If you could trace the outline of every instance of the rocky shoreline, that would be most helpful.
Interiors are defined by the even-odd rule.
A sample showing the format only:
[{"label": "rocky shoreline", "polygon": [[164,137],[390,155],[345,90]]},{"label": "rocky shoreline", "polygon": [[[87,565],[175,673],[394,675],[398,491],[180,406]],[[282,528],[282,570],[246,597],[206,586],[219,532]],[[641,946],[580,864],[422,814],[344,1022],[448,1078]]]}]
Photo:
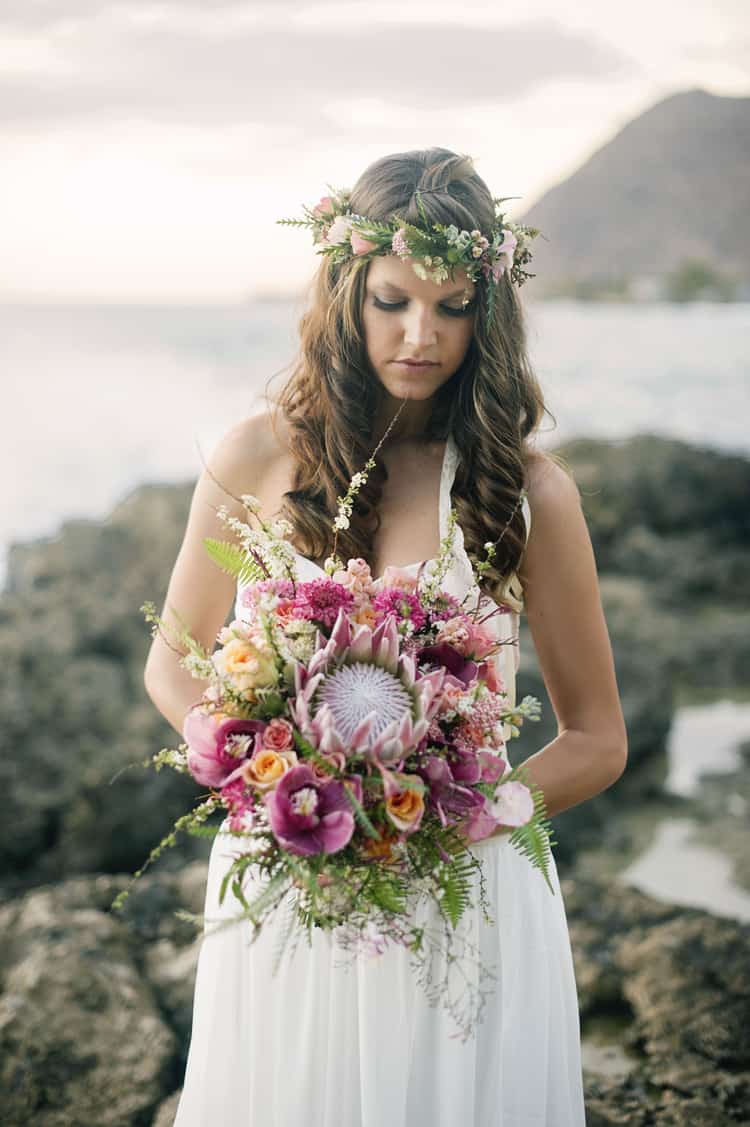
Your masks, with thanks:
[{"label": "rocky shoreline", "polygon": [[[0,1035],[5,1123],[46,1127],[170,1125],[186,1056],[197,945],[192,926],[173,917],[177,907],[202,912],[208,842],[187,837],[140,880],[122,919],[107,911],[113,898],[195,794],[192,781],[137,766],[176,736],[144,695],[141,673],[150,638],[138,608],[146,599],[160,604],[186,519],[191,485],[143,487],[131,494],[105,522],[68,522],[55,539],[11,548],[7,588],[0,596],[0,652],[3,662],[0,774],[10,815],[0,829]],[[655,899],[615,881],[626,857],[636,854],[658,817],[689,808],[705,841],[732,856],[737,883],[750,888],[746,832],[750,771],[747,754],[733,775],[716,775],[688,802],[664,794],[665,741],[677,700],[744,690],[743,671],[750,667],[750,579],[745,564],[750,533],[750,461],[654,436],[613,443],[580,440],[560,450],[576,474],[595,549],[629,735],[630,767],[613,788],[555,819],[556,853],[570,925],[581,1007],[589,1127],[607,1124],[695,1124],[713,1127],[750,1121],[750,1005],[747,958],[749,925]],[[518,694],[532,693],[544,701],[544,723],[527,726],[514,749],[516,762],[553,737],[555,723],[525,629]]]}]

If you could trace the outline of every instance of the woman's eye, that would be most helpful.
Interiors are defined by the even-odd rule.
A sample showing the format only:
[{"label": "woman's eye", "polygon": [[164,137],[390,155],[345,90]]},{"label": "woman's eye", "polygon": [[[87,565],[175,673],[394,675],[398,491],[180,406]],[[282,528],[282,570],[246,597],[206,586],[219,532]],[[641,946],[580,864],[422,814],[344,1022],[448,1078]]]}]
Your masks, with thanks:
[{"label": "woman's eye", "polygon": [[[440,306],[441,311],[451,316],[463,316],[473,311],[474,302],[472,298],[465,306],[454,307],[446,306]],[[404,300],[394,303],[385,302],[374,296],[373,301],[376,308],[386,311],[394,311],[403,308],[406,303]]]}]

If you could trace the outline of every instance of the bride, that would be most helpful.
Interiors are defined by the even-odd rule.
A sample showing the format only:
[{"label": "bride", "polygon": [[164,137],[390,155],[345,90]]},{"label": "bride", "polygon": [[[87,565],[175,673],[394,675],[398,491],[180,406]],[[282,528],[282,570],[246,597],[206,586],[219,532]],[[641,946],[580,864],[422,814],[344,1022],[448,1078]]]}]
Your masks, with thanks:
[{"label": "bride", "polygon": [[[611,786],[625,768],[627,741],[593,553],[576,485],[557,461],[532,446],[545,406],[527,357],[523,313],[518,296],[533,230],[498,222],[497,204],[470,159],[443,148],[384,156],[365,170],[350,193],[333,193],[305,214],[321,261],[300,327],[300,351],[286,386],[265,412],[241,420],[221,439],[195,490],[184,539],[171,576],[163,616],[170,623],[175,613],[210,651],[229,613],[242,617],[241,593],[204,552],[203,539],[224,536],[215,511],[222,505],[241,520],[245,512],[228,498],[253,493],[265,519],[282,514],[292,523],[301,574],[318,574],[332,547],[332,519],[353,473],[363,467],[381,436],[388,436],[337,542],[340,556],[366,559],[375,577],[406,582],[422,561],[436,558],[452,505],[458,517],[453,560],[444,585],[460,598],[470,589],[487,543],[496,547],[479,582],[498,610],[492,622],[508,643],[498,652],[496,674],[514,700],[519,614],[524,611],[556,718],[559,735],[525,762],[551,817]],[[275,916],[251,945],[243,923],[206,934],[201,947],[195,987],[192,1037],[175,1127],[453,1127],[584,1127],[577,993],[567,923],[554,858],[549,869],[553,891],[500,830],[472,847],[481,856],[493,923],[471,908],[468,924],[496,979],[473,1040],[458,1043],[443,1008],[431,1006],[413,980],[406,951],[396,946],[343,968],[330,933],[319,929],[272,973]],[[146,662],[145,685],[155,705],[177,730],[202,689],[157,634]],[[207,922],[232,909],[217,894],[238,839],[219,832],[211,851],[205,906]]]}]

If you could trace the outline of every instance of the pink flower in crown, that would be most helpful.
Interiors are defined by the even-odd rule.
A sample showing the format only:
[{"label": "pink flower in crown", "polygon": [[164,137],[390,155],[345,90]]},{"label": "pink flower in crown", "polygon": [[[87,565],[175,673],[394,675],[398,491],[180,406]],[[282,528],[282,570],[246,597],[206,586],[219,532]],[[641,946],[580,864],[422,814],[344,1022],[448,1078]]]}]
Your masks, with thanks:
[{"label": "pink flower in crown", "polygon": [[392,252],[397,255],[402,256],[408,256],[411,252],[405,237],[406,232],[404,228],[400,228],[394,233],[392,240]]},{"label": "pink flower in crown", "polygon": [[496,283],[500,278],[507,268],[509,271],[513,265],[514,254],[517,244],[517,238],[509,229],[503,229],[503,241],[495,250],[495,261],[492,266],[492,274]]},{"label": "pink flower in crown", "polygon": [[352,229],[350,239],[351,245],[354,255],[364,254],[376,249],[378,245],[376,242],[365,238],[355,230]]},{"label": "pink flower in crown", "polygon": [[334,202],[331,196],[326,195],[322,197],[312,210],[312,214],[318,217],[334,216]]}]

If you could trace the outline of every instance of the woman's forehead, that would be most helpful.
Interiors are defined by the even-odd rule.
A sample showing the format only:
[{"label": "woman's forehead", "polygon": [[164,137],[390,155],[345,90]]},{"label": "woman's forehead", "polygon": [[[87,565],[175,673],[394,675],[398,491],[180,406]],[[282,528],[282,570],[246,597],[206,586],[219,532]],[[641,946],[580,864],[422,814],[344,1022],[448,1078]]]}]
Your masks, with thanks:
[{"label": "woman's forehead", "polygon": [[453,279],[449,278],[439,284],[426,279],[420,279],[415,272],[410,261],[405,261],[394,255],[381,255],[373,258],[369,263],[368,276],[368,283],[375,284],[398,289],[402,292],[419,296],[444,298],[448,295],[468,291],[470,295],[474,289],[474,284],[468,277],[463,268],[455,269]]}]

